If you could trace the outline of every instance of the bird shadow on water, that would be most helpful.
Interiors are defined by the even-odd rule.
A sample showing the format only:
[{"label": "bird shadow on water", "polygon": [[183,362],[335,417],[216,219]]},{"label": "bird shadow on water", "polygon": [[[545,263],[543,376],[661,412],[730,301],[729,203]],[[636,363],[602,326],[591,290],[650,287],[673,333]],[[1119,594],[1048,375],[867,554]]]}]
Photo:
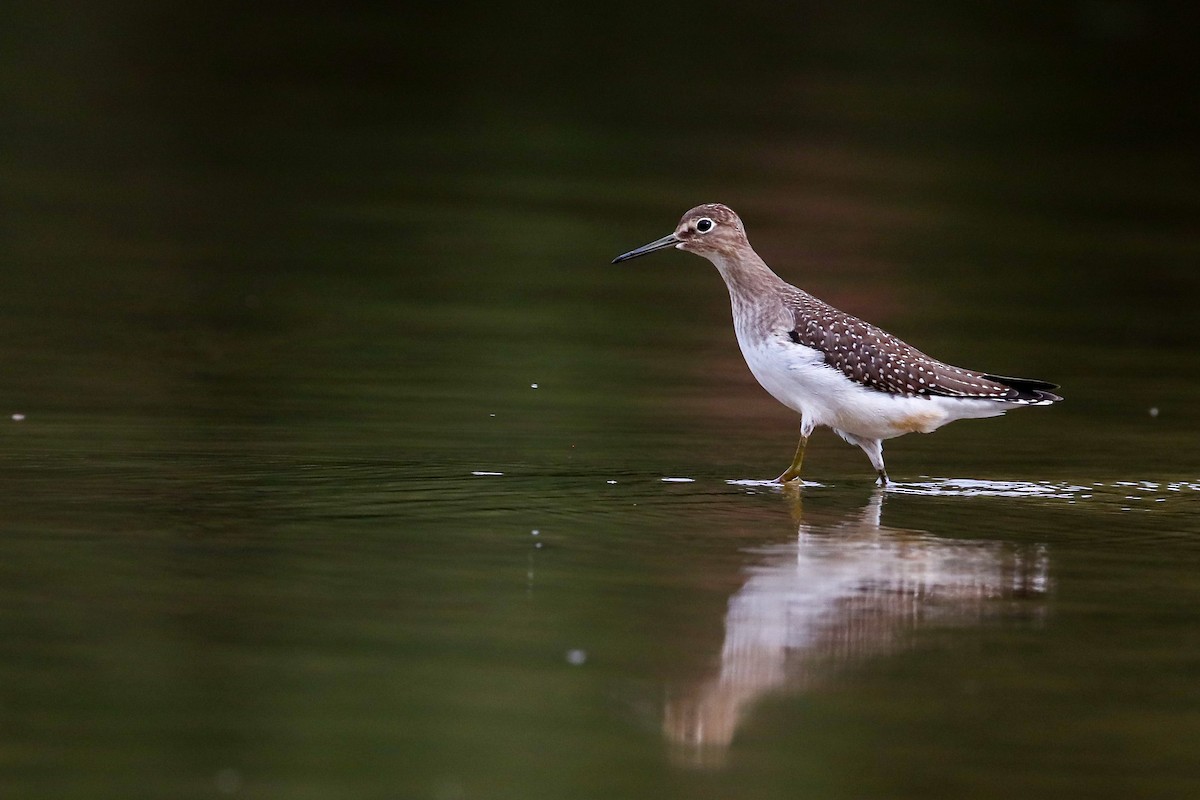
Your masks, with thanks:
[{"label": "bird shadow on water", "polygon": [[886,490],[877,487],[866,505],[839,518],[823,519],[803,511],[801,486],[782,487],[798,530],[794,541],[749,549],[752,560],[744,569],[744,583],[728,600],[723,644],[714,668],[702,680],[670,690],[663,712],[663,732],[676,762],[689,767],[721,767],[737,731],[758,700],[771,693],[810,691],[860,662],[908,647],[921,629],[971,626],[1008,613],[1035,618],[1045,613],[1045,599],[1050,582],[1050,557],[1046,545],[974,539],[955,540],[921,531],[887,527],[882,521]]}]

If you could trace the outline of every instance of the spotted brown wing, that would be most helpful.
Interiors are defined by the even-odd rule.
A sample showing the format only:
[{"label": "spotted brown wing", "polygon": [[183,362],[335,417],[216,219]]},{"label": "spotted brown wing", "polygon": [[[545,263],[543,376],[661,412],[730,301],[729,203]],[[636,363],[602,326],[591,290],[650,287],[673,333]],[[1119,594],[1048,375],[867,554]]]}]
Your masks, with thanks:
[{"label": "spotted brown wing", "polygon": [[891,394],[906,396],[939,396],[988,399],[1027,403],[1052,402],[1062,399],[1048,390],[1058,388],[1054,384],[1030,379],[1010,378],[958,368],[932,358],[879,328],[834,308],[810,295],[802,294],[791,299],[794,328],[787,333],[793,343],[815,349],[822,353],[826,363],[861,385]]}]

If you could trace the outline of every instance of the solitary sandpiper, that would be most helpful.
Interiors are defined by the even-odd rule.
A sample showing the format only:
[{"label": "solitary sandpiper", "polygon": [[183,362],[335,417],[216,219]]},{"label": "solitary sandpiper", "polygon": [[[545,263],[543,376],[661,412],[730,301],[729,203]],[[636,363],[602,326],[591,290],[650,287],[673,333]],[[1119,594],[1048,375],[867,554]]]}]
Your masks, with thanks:
[{"label": "solitary sandpiper", "polygon": [[881,441],[912,432],[928,433],[956,419],[997,416],[1014,407],[1051,404],[1062,399],[1051,391],[1059,386],[1039,380],[1007,377],[952,366],[932,358],[881,329],[833,307],[778,277],[750,246],[740,217],[723,204],[704,204],[688,211],[669,235],[617,257],[613,264],[671,247],[701,255],[714,263],[729,289],[736,336],[746,362],[759,383],[775,398],[801,415],[800,438],[792,464],[777,479],[780,483],[798,479],[807,440],[816,427],[826,425],[844,440],[863,449],[882,483],[888,483]]}]

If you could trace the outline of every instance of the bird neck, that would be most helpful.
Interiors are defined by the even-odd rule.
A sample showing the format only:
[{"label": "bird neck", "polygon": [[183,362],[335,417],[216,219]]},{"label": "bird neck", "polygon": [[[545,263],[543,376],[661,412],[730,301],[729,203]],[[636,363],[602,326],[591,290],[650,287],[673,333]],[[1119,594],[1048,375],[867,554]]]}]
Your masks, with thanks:
[{"label": "bird neck", "polygon": [[766,264],[753,249],[748,246],[731,253],[715,253],[710,258],[723,278],[734,302],[746,301],[769,294],[769,288],[785,283]]}]

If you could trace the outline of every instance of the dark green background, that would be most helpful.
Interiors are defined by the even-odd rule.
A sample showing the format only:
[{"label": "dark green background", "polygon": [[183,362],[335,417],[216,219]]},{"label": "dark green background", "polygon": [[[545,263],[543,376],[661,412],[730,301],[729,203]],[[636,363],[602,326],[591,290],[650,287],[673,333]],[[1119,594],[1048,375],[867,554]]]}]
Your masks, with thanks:
[{"label": "dark green background", "polygon": [[[1200,566],[1197,344],[1200,25],[1191,3],[1071,3],[454,5],[15,3],[0,28],[0,791],[7,797],[646,797],[1185,796],[1198,791]],[[612,256],[668,233],[686,208],[712,200],[738,209],[758,250],[785,278],[955,364],[1062,382],[1066,403],[889,442],[893,492],[874,494],[866,459],[825,432],[813,440],[799,493],[758,484],[788,463],[797,421],[752,382],[734,345],[725,291],[709,264],[678,253],[611,267]],[[777,650],[779,680],[722,683],[749,600],[792,608],[790,626],[816,625],[821,634]],[[730,744],[672,742],[672,709],[708,685],[744,689]],[[880,576],[898,551],[929,576],[914,583]],[[826,573],[849,581],[813,600]]]}]

